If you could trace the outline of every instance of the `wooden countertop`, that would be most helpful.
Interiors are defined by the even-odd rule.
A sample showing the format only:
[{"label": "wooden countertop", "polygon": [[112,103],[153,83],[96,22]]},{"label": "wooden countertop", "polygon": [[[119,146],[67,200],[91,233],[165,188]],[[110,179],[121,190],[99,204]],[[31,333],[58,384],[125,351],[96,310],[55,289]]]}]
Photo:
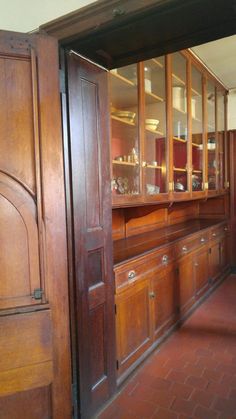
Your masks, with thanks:
[{"label": "wooden countertop", "polygon": [[194,220],[196,219],[185,222],[169,226],[156,230],[131,237],[125,239],[121,239],[114,242],[113,255],[114,253],[114,264],[118,265],[137,257],[162,247],[169,245],[178,240],[191,235],[200,231],[217,225],[224,224],[227,220],[216,220],[202,219]]}]

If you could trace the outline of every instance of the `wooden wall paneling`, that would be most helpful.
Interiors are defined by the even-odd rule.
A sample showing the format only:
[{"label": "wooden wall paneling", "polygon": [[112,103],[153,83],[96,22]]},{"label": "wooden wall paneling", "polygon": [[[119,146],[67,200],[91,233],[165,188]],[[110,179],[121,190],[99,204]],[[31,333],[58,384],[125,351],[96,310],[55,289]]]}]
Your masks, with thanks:
[{"label": "wooden wall paneling", "polygon": [[104,70],[87,62],[72,52],[68,52],[66,57],[68,72],[68,92],[69,100],[68,105],[70,129],[71,192],[72,212],[74,275],[76,327],[77,327],[77,355],[79,370],[80,409],[82,418],[90,418],[96,409],[115,391],[115,344],[114,291],[112,253],[110,176],[109,163],[109,129],[107,117],[108,113],[107,74]]},{"label": "wooden wall paneling", "polygon": [[135,208],[125,209],[124,213],[125,215],[125,229],[126,237],[130,237],[139,234],[154,230],[155,229],[160,228],[166,225],[167,221],[167,208],[162,206],[163,207],[157,206],[147,206],[145,207],[139,207]]},{"label": "wooden wall paneling", "polygon": [[229,150],[229,171],[230,175],[229,179],[230,185],[230,232],[231,236],[230,243],[230,263],[234,270],[236,267],[236,251],[235,253],[236,245],[236,176],[235,172],[236,164],[236,131],[234,130],[228,132]]},{"label": "wooden wall paneling", "polygon": [[218,197],[213,197],[203,201],[199,201],[199,217],[202,218],[206,218],[223,219],[227,217],[228,217],[229,213],[228,204],[228,197],[227,195],[223,195]]},{"label": "wooden wall paneling", "polygon": [[168,224],[170,225],[186,221],[186,220],[199,217],[198,216],[198,203],[195,201],[191,201],[189,202],[179,203],[175,203],[171,206],[169,207],[168,212]]},{"label": "wooden wall paneling", "polygon": [[121,239],[125,237],[125,221],[124,210],[122,209],[113,209],[112,214],[112,236],[113,240],[116,240]]},{"label": "wooden wall paneling", "polygon": [[[1,344],[1,359],[4,365],[1,371],[1,396],[23,391],[27,400],[27,392],[39,387],[51,387],[51,406],[47,414],[57,419],[71,418],[69,332],[68,311],[67,266],[63,166],[61,136],[57,49],[57,41],[46,36],[28,35],[0,31],[0,102],[1,106],[0,125],[0,237],[1,241],[0,298],[0,318],[2,343]],[[37,393],[41,402],[44,393],[46,405],[48,398],[43,388],[41,394]],[[22,402],[16,396],[14,400],[15,407]]]},{"label": "wooden wall paneling", "polygon": [[8,418],[13,419],[19,419],[19,414],[26,419],[51,419],[52,417],[51,389],[51,386],[46,386],[44,387],[39,387],[32,390],[18,392],[6,397],[0,397],[0,419],[4,419]]},{"label": "wooden wall paneling", "polygon": [[208,286],[209,272],[209,264],[208,259],[209,257],[208,252],[208,248],[209,247],[205,246],[199,251],[195,253],[193,260],[193,266],[194,282],[196,297],[198,297],[202,295],[206,290]]}]

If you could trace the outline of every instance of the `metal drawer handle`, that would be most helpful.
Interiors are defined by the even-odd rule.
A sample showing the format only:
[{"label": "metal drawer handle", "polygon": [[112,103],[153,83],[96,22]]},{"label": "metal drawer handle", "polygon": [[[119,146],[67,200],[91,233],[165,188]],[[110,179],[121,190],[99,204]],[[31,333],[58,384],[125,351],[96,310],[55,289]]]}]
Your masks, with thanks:
[{"label": "metal drawer handle", "polygon": [[216,237],[216,233],[212,233],[212,236],[215,237]]},{"label": "metal drawer handle", "polygon": [[196,267],[200,266],[199,265],[198,262],[195,262],[194,265]]},{"label": "metal drawer handle", "polygon": [[228,231],[228,227],[224,227],[224,231]]},{"label": "metal drawer handle", "polygon": [[187,246],[185,244],[182,248],[182,251],[185,252],[188,250]]},{"label": "metal drawer handle", "polygon": [[169,259],[168,255],[163,255],[162,259],[162,263],[165,264],[167,264]]},{"label": "metal drawer handle", "polygon": [[200,241],[202,243],[206,242],[205,241],[205,238],[201,238]]},{"label": "metal drawer handle", "polygon": [[152,299],[156,298],[155,297],[155,293],[153,291],[149,293],[149,297]]},{"label": "metal drawer handle", "polygon": [[136,272],[134,270],[130,270],[132,271],[129,271],[128,276],[129,281],[130,279],[134,279],[136,276]]}]

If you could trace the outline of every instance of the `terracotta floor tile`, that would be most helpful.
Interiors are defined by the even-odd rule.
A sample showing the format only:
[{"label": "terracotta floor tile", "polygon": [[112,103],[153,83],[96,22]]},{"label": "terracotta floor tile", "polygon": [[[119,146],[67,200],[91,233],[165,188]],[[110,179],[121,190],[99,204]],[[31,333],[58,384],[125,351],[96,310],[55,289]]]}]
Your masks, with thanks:
[{"label": "terracotta floor tile", "polygon": [[208,380],[206,378],[193,376],[189,376],[186,380],[185,382],[186,384],[191,386],[202,390],[206,388],[208,384]]},{"label": "terracotta floor tile", "polygon": [[194,391],[193,387],[190,386],[182,383],[173,383],[171,388],[170,391],[174,396],[179,397],[184,399],[188,399],[193,392]]},{"label": "terracotta floor tile", "polygon": [[211,393],[215,394],[219,396],[228,397],[229,393],[229,388],[220,383],[213,382],[209,382],[208,386],[207,387],[207,391]]},{"label": "terracotta floor tile", "polygon": [[174,369],[170,371],[170,373],[166,376],[167,380],[173,381],[175,382],[184,383],[188,376],[188,374],[187,373],[180,370]]},{"label": "terracotta floor tile", "polygon": [[196,389],[195,389],[191,396],[191,400],[195,401],[198,404],[204,407],[210,408],[215,398],[215,395],[205,390],[204,391]]},{"label": "terracotta floor tile", "polygon": [[204,373],[205,369],[204,367],[198,367],[188,362],[187,364],[186,362],[185,368],[182,370],[185,372],[190,376],[202,377]]},{"label": "terracotta floor tile", "polygon": [[218,412],[211,410],[210,410],[206,408],[201,406],[197,406],[197,407],[194,412],[194,418],[203,419],[214,419],[218,418]]},{"label": "terracotta floor tile", "polygon": [[214,405],[214,409],[229,415],[236,415],[236,399],[227,399],[219,397],[215,400]]},{"label": "terracotta floor tile", "polygon": [[223,377],[223,373],[220,371],[215,370],[206,368],[203,373],[203,377],[207,379],[209,381],[214,381],[219,382],[221,381]]},{"label": "terracotta floor tile", "polygon": [[180,398],[176,398],[172,406],[171,405],[171,410],[172,410],[177,413],[191,416],[193,413],[195,406],[196,408],[196,403],[193,401],[185,400]]},{"label": "terracotta floor tile", "polygon": [[178,414],[177,414],[166,409],[160,408],[152,417],[152,419],[179,419]]}]

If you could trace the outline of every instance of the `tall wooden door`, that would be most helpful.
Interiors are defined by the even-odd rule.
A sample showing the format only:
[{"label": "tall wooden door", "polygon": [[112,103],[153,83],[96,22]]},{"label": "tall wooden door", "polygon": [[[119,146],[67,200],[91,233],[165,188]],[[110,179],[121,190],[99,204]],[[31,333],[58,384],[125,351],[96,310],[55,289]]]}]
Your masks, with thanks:
[{"label": "tall wooden door", "polygon": [[0,31],[0,240],[0,419],[71,419],[70,374],[70,358],[68,316],[67,267],[64,191],[62,151],[60,121],[60,108],[58,82],[57,42],[50,37],[12,33]]},{"label": "tall wooden door", "polygon": [[69,244],[73,243],[72,256],[72,273],[71,301],[75,302],[72,318],[74,341],[76,349],[74,358],[77,363],[77,378],[80,414],[82,418],[90,418],[97,408],[114,392],[115,384],[115,331],[114,288],[111,225],[111,195],[109,145],[109,114],[108,105],[107,74],[105,70],[80,58],[73,51],[67,54],[68,83],[69,145],[65,147],[65,155],[70,150],[69,163],[67,173],[70,177],[71,184],[67,183],[68,221],[71,217]]}]

